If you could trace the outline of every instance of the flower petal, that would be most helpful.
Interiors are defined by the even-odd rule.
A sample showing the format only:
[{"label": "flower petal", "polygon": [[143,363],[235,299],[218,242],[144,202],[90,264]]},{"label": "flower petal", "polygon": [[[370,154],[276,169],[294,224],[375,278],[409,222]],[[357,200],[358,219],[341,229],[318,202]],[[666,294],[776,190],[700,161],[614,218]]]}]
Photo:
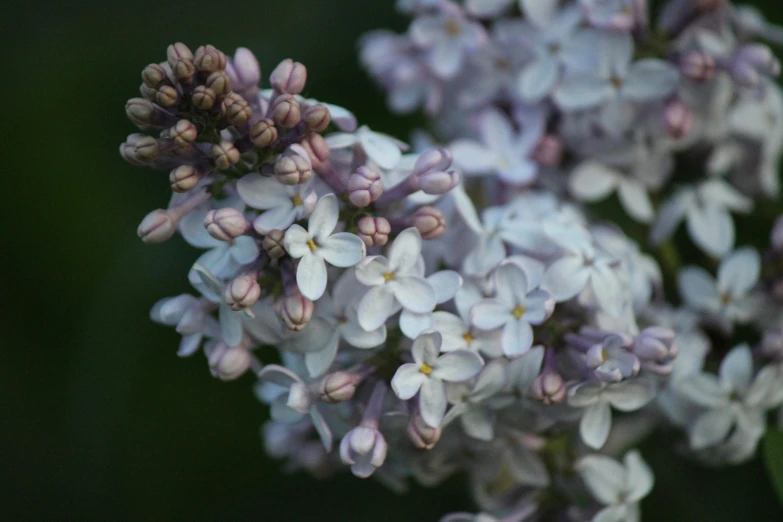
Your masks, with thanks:
[{"label": "flower petal", "polygon": [[586,409],[580,422],[579,428],[581,437],[586,445],[594,449],[599,449],[606,443],[611,426],[611,410],[609,404],[603,401],[598,401]]},{"label": "flower petal", "polygon": [[394,312],[394,295],[388,285],[379,285],[371,288],[362,298],[357,308],[357,315],[360,326],[367,331],[372,331],[377,329],[384,325],[389,316]]},{"label": "flower petal", "polygon": [[422,243],[420,232],[415,227],[411,227],[402,231],[393,242],[387,253],[388,255],[389,268],[393,271],[405,275],[411,272],[417,261],[421,253]]},{"label": "flower petal", "polygon": [[342,267],[349,267],[357,264],[363,259],[366,253],[366,247],[363,241],[357,236],[351,233],[344,232],[340,232],[327,237],[321,244],[317,251],[319,255],[333,266]]},{"label": "flower petal", "polygon": [[445,353],[437,358],[433,366],[431,377],[437,379],[452,382],[461,382],[469,379],[477,375],[483,366],[483,360],[477,353],[467,350],[457,350]]},{"label": "flower petal", "polygon": [[758,253],[755,249],[747,247],[739,249],[728,256],[722,261],[719,267],[717,276],[718,282],[717,286],[720,293],[727,293],[733,297],[740,297],[746,295],[758,281],[760,275],[761,265],[760,257]]},{"label": "flower petal", "polygon": [[419,397],[419,406],[422,419],[429,426],[435,428],[439,427],[444,417],[447,406],[447,401],[444,383],[438,380],[430,378],[425,378],[421,386]]},{"label": "flower petal", "polygon": [[415,276],[397,277],[387,285],[392,289],[395,297],[403,307],[412,311],[420,313],[429,312],[435,308],[436,302],[436,298],[435,293],[432,287],[426,279]]},{"label": "flower petal", "polygon": [[576,463],[575,467],[593,496],[603,504],[611,505],[617,503],[618,496],[626,491],[626,471],[622,465],[610,457],[602,455],[595,454],[583,457]]},{"label": "flower petal", "polygon": [[308,219],[308,231],[310,235],[320,243],[324,242],[335,229],[339,215],[339,205],[336,196],[331,193],[322,197],[318,202]]},{"label": "flower petal", "polygon": [[529,323],[523,319],[508,321],[504,326],[501,338],[501,343],[504,354],[510,357],[518,356],[528,351],[532,345],[533,339],[533,332]]},{"label": "flower petal", "polygon": [[316,300],[322,296],[325,291],[327,283],[327,272],[324,260],[311,252],[307,252],[300,260],[297,268],[296,277],[297,285],[302,295],[312,300]]},{"label": "flower petal", "polygon": [[419,371],[419,366],[411,363],[406,363],[399,367],[391,381],[391,386],[395,394],[402,400],[407,400],[411,398],[418,392],[422,385],[427,379],[425,375]]},{"label": "flower petal", "polygon": [[479,329],[486,330],[492,330],[502,326],[514,318],[510,313],[509,306],[494,299],[482,299],[471,308],[470,315],[470,322]]}]

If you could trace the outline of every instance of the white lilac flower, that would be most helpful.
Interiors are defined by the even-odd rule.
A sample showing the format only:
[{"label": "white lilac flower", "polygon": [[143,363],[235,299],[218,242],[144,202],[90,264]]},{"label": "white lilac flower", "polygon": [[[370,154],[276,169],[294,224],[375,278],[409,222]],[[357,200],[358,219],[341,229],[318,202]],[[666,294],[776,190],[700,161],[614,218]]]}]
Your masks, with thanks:
[{"label": "white lilac flower", "polygon": [[696,245],[711,256],[719,258],[729,252],[734,245],[735,229],[730,211],[746,213],[752,209],[752,201],[740,193],[726,182],[720,179],[709,179],[694,186],[682,189],[669,198],[658,211],[657,219],[651,231],[651,242],[658,244],[671,237],[680,222],[685,219],[689,235]]},{"label": "white lilac flower", "polygon": [[485,331],[470,325],[470,308],[484,296],[477,295],[467,306],[460,306],[459,301],[457,304],[459,315],[444,311],[437,311],[433,313],[433,328],[439,331],[444,339],[443,351],[448,351],[460,349],[466,349],[477,352],[490,357],[497,357],[502,355],[502,351],[500,339],[500,330]]},{"label": "white lilac flower", "polygon": [[595,454],[583,457],[576,462],[575,468],[594,497],[602,504],[606,506],[592,518],[592,522],[637,522],[641,520],[640,511],[638,503],[651,492],[654,482],[654,477],[652,471],[642,458],[638,451],[632,450],[625,455],[622,464],[608,456]]},{"label": "white lilac flower", "polygon": [[683,268],[678,275],[678,285],[680,294],[688,307],[720,318],[726,321],[747,322],[752,319],[759,310],[758,301],[750,294],[758,281],[761,269],[761,259],[754,248],[740,248],[724,258],[718,268],[717,281],[703,268],[691,266]]},{"label": "white lilac flower", "polygon": [[[505,362],[501,359],[496,359],[486,364],[475,378],[468,382],[452,383],[447,384],[446,391],[448,402],[453,405],[444,418],[443,425],[447,425],[455,419],[459,417],[462,428],[468,436],[481,440],[488,441],[494,439],[494,417],[492,403],[492,398],[504,388],[505,382]],[[507,405],[508,401],[504,400],[502,404]]]},{"label": "white lilac flower", "polygon": [[471,324],[483,330],[494,330],[502,327],[501,345],[505,354],[509,356],[518,356],[529,350],[533,342],[533,331],[531,325],[539,325],[549,318],[554,308],[552,297],[545,291],[538,289],[540,278],[528,271],[526,272],[513,262],[506,262],[497,268],[494,273],[496,295],[494,298],[484,299],[476,303],[471,310]]},{"label": "white lilac flower", "polygon": [[375,329],[367,331],[359,325],[357,309],[359,301],[366,289],[357,280],[354,271],[347,271],[337,280],[330,295],[325,293],[318,301],[316,314],[327,319],[335,325],[334,341],[336,345],[341,338],[353,347],[365,349],[379,346],[386,338],[386,326],[382,325]]},{"label": "white lilac flower", "polygon": [[375,387],[363,415],[360,425],[349,431],[342,439],[339,450],[340,456],[343,463],[350,465],[353,474],[361,478],[366,478],[373,474],[377,468],[382,466],[386,458],[388,446],[384,437],[378,429],[379,420],[383,412],[383,401],[386,391],[386,384],[379,382]]},{"label": "white lilac flower", "polygon": [[[427,277],[426,279],[435,292],[436,300],[436,305],[445,303],[453,298],[462,285],[462,278],[457,272],[450,270],[444,270],[434,273]],[[427,312],[419,313],[406,308],[403,309],[400,316],[400,328],[404,335],[412,339],[416,338],[418,334],[425,330],[434,328],[435,314],[434,309]]]},{"label": "white lilac flower", "polygon": [[220,327],[218,323],[205,309],[204,303],[193,295],[182,294],[175,297],[165,298],[157,302],[150,311],[150,316],[153,321],[170,326],[174,326],[182,338],[177,355],[183,357],[191,355],[197,350],[205,336],[216,338],[220,336]]},{"label": "white lilac flower", "polygon": [[317,202],[318,198],[315,192],[308,183],[292,185],[285,185],[281,183],[273,176],[263,176],[256,173],[252,173],[245,176],[237,182],[237,191],[244,202],[250,207],[265,210],[254,220],[253,224],[256,231],[261,234],[266,234],[273,229],[285,230],[295,222],[308,216],[313,210]]},{"label": "white lilac flower", "polygon": [[321,198],[309,218],[307,230],[296,224],[291,226],[286,232],[284,240],[285,248],[292,257],[299,260],[296,275],[297,284],[302,294],[310,299],[315,300],[322,296],[326,288],[327,280],[326,263],[339,267],[349,267],[357,264],[365,257],[366,249],[364,242],[356,235],[345,232],[334,233],[339,217],[339,206],[336,196],[328,194]]},{"label": "white lilac flower", "polygon": [[636,0],[579,0],[585,11],[588,21],[594,26],[602,29],[613,30],[629,31],[634,28],[636,21],[636,11],[640,8],[635,5]]},{"label": "white lilac flower", "polygon": [[775,373],[769,370],[758,373],[754,380],[753,371],[753,362],[750,348],[746,345],[739,345],[730,351],[721,363],[718,376],[710,373],[697,373],[677,382],[675,390],[689,401],[704,408],[703,413],[694,419],[689,429],[690,447],[696,451],[720,444],[726,440],[733,428],[748,435],[749,439],[756,441],[763,435],[766,425],[765,410],[777,405],[769,402],[771,398],[777,398],[775,392],[780,383]]},{"label": "white lilac flower", "polygon": [[650,223],[656,216],[644,182],[631,175],[625,174],[594,160],[588,160],[576,166],[569,179],[569,190],[578,199],[589,202],[600,201],[616,190],[620,202],[627,214],[635,220],[645,223]]},{"label": "white lilac flower", "polygon": [[354,133],[341,132],[330,134],[325,140],[330,149],[341,149],[359,146],[370,159],[383,169],[390,170],[396,167],[402,156],[402,151],[407,150],[408,145],[388,135],[373,131],[365,125],[360,127]]},{"label": "white lilac flower", "polygon": [[507,117],[495,110],[488,110],[480,117],[479,130],[483,143],[462,139],[451,144],[450,148],[454,156],[454,164],[469,174],[493,173],[498,175],[502,180],[515,185],[530,185],[534,180],[538,169],[537,164],[529,157],[542,136],[544,119],[530,119],[530,125],[519,132],[514,130]]},{"label": "white lilac flower", "polygon": [[231,306],[224,301],[223,294],[223,286],[216,278],[207,267],[201,265],[197,262],[190,270],[200,278],[202,284],[199,288],[207,299],[220,305],[218,306],[220,330],[222,339],[230,348],[238,345],[242,342],[243,336],[243,331],[242,316],[253,317],[252,311],[249,310],[237,311],[232,310]]},{"label": "white lilac flower", "polygon": [[401,400],[408,400],[419,394],[418,402],[422,418],[429,426],[439,427],[446,412],[447,402],[445,382],[460,382],[468,380],[479,372],[484,364],[482,358],[475,353],[467,350],[456,350],[439,355],[442,343],[442,337],[437,331],[429,330],[419,335],[413,344],[411,351],[414,363],[406,363],[399,367],[391,381],[392,389]]},{"label": "white lilac flower", "polygon": [[588,349],[585,355],[585,362],[588,368],[592,370],[595,377],[604,382],[616,382],[636,376],[641,368],[641,363],[638,357],[627,349],[626,340],[620,335],[609,335],[601,342],[595,344]]},{"label": "white lilac flower", "polygon": [[586,408],[579,423],[579,429],[582,440],[591,448],[598,449],[604,445],[608,437],[612,421],[611,408],[626,412],[638,410],[651,401],[654,396],[655,390],[649,381],[638,378],[622,381],[615,384],[606,384],[599,381],[589,381],[579,384],[569,389],[568,404],[573,407]]},{"label": "white lilac flower", "polygon": [[434,309],[437,299],[434,287],[423,277],[424,269],[421,254],[422,241],[419,231],[410,227],[399,234],[387,251],[388,258],[381,256],[369,256],[356,267],[356,277],[361,284],[371,287],[358,304],[358,323],[367,331],[375,330],[385,323],[388,318],[401,308],[405,308],[417,313],[428,313]]}]

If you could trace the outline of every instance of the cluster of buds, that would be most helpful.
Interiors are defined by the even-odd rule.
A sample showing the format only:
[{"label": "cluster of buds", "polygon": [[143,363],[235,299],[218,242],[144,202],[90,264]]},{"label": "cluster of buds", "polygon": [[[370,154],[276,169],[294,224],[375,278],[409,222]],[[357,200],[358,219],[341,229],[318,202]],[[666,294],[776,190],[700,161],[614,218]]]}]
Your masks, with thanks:
[{"label": "cluster of buds", "polygon": [[[425,110],[438,134],[410,152],[407,144],[359,125],[347,109],[301,97],[307,69],[292,60],[281,61],[262,90],[258,63],[250,51],[240,48],[231,59],[210,45],[191,53],[182,43],[170,46],[167,61],[144,68],[141,96],[128,102],[127,115],[145,134],[132,134],[119,151],[132,164],[168,170],[173,194],[168,208],[150,212],[138,228],[144,242],[161,242],[179,231],[189,244],[204,250],[187,277],[200,296],[186,294],[161,300],[152,308],[152,320],[175,327],[182,336],[179,356],[204,350],[211,374],[226,381],[253,372],[258,398],[271,407],[263,432],[268,452],[320,477],[344,468],[402,489],[408,479],[433,486],[459,471],[467,472],[480,514],[454,513],[442,521],[558,519],[567,520],[633,520],[654,481],[651,470],[634,450],[620,460],[592,453],[635,444],[646,430],[668,423],[683,429],[691,455],[714,464],[740,462],[753,456],[771,411],[783,406],[783,278],[777,265],[783,250],[783,226],[776,224],[767,253],[738,245],[732,214],[753,212],[755,196],[776,196],[783,129],[783,93],[770,79],[780,72],[777,58],[753,37],[778,38],[782,31],[729,2],[670,0],[652,28],[648,2],[575,0],[399,1],[399,8],[415,18],[406,34],[372,33],[362,40],[362,59],[397,111]],[[637,228],[595,222],[612,193]],[[704,254],[704,267],[683,263],[680,246],[690,240]],[[261,346],[277,348],[281,364],[261,360]],[[685,186],[672,175],[687,162],[691,165]],[[690,239],[673,235],[682,221]],[[547,498],[574,499],[554,506]],[[678,288],[679,302],[665,293]]]}]

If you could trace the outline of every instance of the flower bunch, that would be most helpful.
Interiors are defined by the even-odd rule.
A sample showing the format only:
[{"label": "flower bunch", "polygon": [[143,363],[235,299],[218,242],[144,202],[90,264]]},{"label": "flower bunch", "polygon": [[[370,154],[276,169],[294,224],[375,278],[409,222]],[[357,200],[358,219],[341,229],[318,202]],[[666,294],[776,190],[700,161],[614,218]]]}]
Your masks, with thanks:
[{"label": "flower bunch", "polygon": [[[783,40],[782,32],[753,11],[717,1],[671,0],[658,15],[654,30],[646,1],[468,0],[401,0],[398,7],[415,18],[405,35],[374,31],[362,40],[361,60],[386,91],[394,111],[426,110],[436,139],[419,132],[411,153],[407,144],[360,126],[346,109],[301,97],[307,75],[304,65],[286,59],[270,74],[268,90],[261,89],[258,62],[246,48],[229,58],[213,47],[169,46],[167,61],[143,69],[142,97],[128,101],[127,115],[145,134],[132,134],[119,150],[128,162],[169,171],[173,195],[168,207],[147,215],[137,230],[145,242],[162,242],[178,231],[189,244],[204,250],[187,277],[197,292],[164,299],[153,307],[151,317],[181,333],[180,356],[204,351],[213,376],[229,381],[250,370],[258,379],[255,391],[272,416],[261,431],[269,454],[286,459],[288,470],[305,469],[323,478],[343,468],[403,491],[409,479],[432,486],[457,472],[466,472],[481,514],[448,514],[443,521],[523,521],[539,516],[568,520],[638,520],[638,502],[653,488],[653,473],[632,446],[660,424],[682,427],[692,456],[717,464],[749,459],[766,427],[767,413],[783,404],[783,272],[783,220],[773,226],[771,245],[737,248],[733,213],[752,213],[757,199],[777,195],[777,168],[783,136],[783,96],[771,79],[780,71],[776,58],[755,37]],[[635,224],[611,223],[625,212]],[[616,192],[622,211],[605,201]]]}]

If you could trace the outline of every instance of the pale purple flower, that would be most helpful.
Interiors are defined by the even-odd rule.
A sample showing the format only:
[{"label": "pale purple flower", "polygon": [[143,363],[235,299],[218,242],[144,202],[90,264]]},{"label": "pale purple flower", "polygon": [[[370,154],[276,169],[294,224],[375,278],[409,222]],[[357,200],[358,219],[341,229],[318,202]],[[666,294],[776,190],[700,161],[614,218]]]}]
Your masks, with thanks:
[{"label": "pale purple flower", "polygon": [[255,230],[261,234],[265,234],[274,229],[285,230],[295,222],[306,217],[313,211],[318,199],[317,195],[308,183],[292,185],[285,185],[281,183],[273,176],[263,176],[256,173],[252,173],[245,176],[237,182],[237,191],[244,202],[251,207],[264,210],[253,222]]},{"label": "pale purple flower", "polygon": [[654,476],[651,469],[643,460],[638,451],[632,450],[625,455],[622,464],[608,456],[595,454],[583,457],[576,462],[575,468],[594,497],[602,504],[606,506],[592,518],[592,522],[640,522],[641,517],[638,503],[651,492],[654,484]]},{"label": "pale purple flower", "polygon": [[[459,417],[462,428],[468,436],[481,440],[488,441],[494,439],[494,416],[492,406],[488,401],[502,390],[505,384],[505,362],[501,359],[495,359],[485,365],[472,382],[449,383],[446,388],[448,401],[453,405],[444,418],[443,422],[444,426]],[[508,401],[504,401],[504,406]]]},{"label": "pale purple flower", "polygon": [[402,157],[402,151],[408,150],[408,145],[388,135],[376,132],[363,125],[354,132],[340,132],[330,134],[325,140],[330,149],[342,149],[356,146],[360,147],[367,156],[380,167],[387,170],[395,168]]},{"label": "pale purple flower", "polygon": [[175,297],[164,298],[156,303],[150,311],[150,316],[153,321],[169,326],[174,326],[176,330],[183,337],[176,355],[186,357],[193,354],[200,346],[204,336],[213,337],[220,337],[220,328],[218,323],[205,309],[205,302],[191,295],[182,294]]},{"label": "pale purple flower", "polygon": [[589,202],[600,201],[616,191],[620,202],[627,214],[634,219],[643,223],[650,223],[656,216],[644,182],[632,175],[625,174],[601,163],[593,160],[588,160],[576,166],[569,179],[569,190],[578,199]]}]

